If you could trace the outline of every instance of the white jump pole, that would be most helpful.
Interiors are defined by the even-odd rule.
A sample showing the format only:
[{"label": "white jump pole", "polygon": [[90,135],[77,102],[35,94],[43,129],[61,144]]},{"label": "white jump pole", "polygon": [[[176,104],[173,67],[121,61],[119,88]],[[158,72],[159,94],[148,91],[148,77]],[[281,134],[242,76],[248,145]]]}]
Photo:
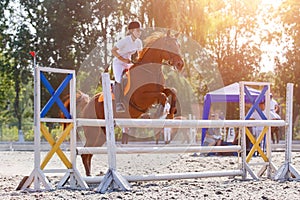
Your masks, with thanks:
[{"label": "white jump pole", "polygon": [[[220,127],[229,126],[233,127],[256,126],[263,126],[267,125],[278,126],[285,126],[286,122],[282,120],[206,120],[172,120],[150,119],[121,119],[119,118],[114,120],[117,125],[122,125],[128,127],[160,128],[164,127],[183,128],[198,127],[196,128]],[[117,147],[113,144],[115,148],[115,153],[121,154],[146,153],[170,153],[207,152],[243,152],[245,151],[244,147],[238,145],[228,146],[222,146],[208,147],[200,146],[178,147],[121,147],[123,148]],[[161,180],[183,179],[194,178],[216,177],[221,176],[241,176],[246,179],[245,171],[249,169],[242,170],[228,170],[209,172],[184,173],[164,174],[151,175],[129,176],[124,176],[127,181],[138,181]],[[85,153],[100,154],[107,153],[108,151],[106,147],[77,147],[77,154],[87,154]],[[105,120],[77,119],[77,126],[105,126]],[[103,177],[84,177],[83,179],[88,183],[98,183],[104,179]],[[250,175],[255,179],[258,179],[254,173]],[[244,163],[245,166],[248,163]]]},{"label": "white jump pole", "polygon": [[[235,127],[258,126],[285,126],[286,122],[282,120],[233,120],[169,120],[151,119],[153,120],[145,119],[113,119],[112,106],[109,75],[104,73],[102,79],[103,83],[104,100],[105,110],[105,120],[85,119],[77,119],[77,126],[106,126],[107,148],[77,148],[77,154],[96,153],[108,153],[109,167],[107,174],[103,177],[87,177],[83,179],[87,182],[94,182],[101,181],[101,182],[96,191],[103,193],[106,192],[109,187],[114,188],[118,187],[122,190],[129,190],[130,188],[128,181],[166,180],[176,179],[193,178],[213,177],[222,176],[243,176],[244,180],[247,176],[245,174],[247,170],[254,179],[258,179],[257,177],[248,166],[244,158],[243,163],[245,167],[240,170],[233,170],[208,172],[161,174],[156,175],[126,176],[122,177],[116,170],[116,153],[136,153],[147,153],[157,151],[172,153],[177,151],[172,147],[158,149],[150,147],[151,148],[117,148],[115,144],[114,130],[113,125],[115,124],[119,126],[134,127],[142,127],[161,128],[165,127],[178,128],[192,128],[222,127],[226,126]],[[221,152],[238,152],[242,151],[245,152],[245,145],[241,147],[237,145],[235,146],[226,148],[222,147],[207,148],[203,147],[195,149],[189,147],[186,151],[199,151],[206,152],[210,151]],[[184,149],[180,149],[181,153]]]},{"label": "white jump pole", "polygon": [[[187,120],[169,119],[165,120],[157,119],[135,119],[115,118],[114,121],[117,126],[135,127],[140,128],[162,128],[166,127],[175,128],[213,128],[228,127],[232,127],[265,126],[285,126],[287,123],[283,120]],[[101,119],[91,119],[77,118],[77,126],[94,126],[92,127],[106,126],[106,121]]]},{"label": "white jump pole", "polygon": [[102,82],[104,97],[104,107],[105,115],[106,131],[107,149],[109,169],[100,184],[97,188],[96,191],[101,193],[105,193],[109,188],[116,189],[120,189],[123,191],[130,190],[130,185],[127,180],[120,175],[117,171],[116,166],[116,161],[115,138],[114,126],[113,115],[113,110],[112,103],[111,88],[109,74],[107,73],[103,73],[102,76]]},{"label": "white jump pole", "polygon": [[[193,152],[199,153],[220,152],[241,152],[242,150],[241,146],[237,145],[234,145],[230,146],[198,146],[180,147],[176,146],[170,147],[171,146],[163,147],[115,147],[115,152],[118,154],[136,154],[149,153],[153,154],[172,153],[195,153]],[[108,148],[106,147],[77,147],[77,155],[88,154],[104,154],[108,153]]]},{"label": "white jump pole", "polygon": [[[34,182],[34,190],[40,190],[41,182],[46,190],[50,190],[53,189],[51,184],[47,178],[44,173],[66,173],[59,183],[57,187],[62,187],[70,179],[71,188],[75,188],[77,183],[82,188],[87,189],[88,187],[86,183],[85,183],[76,167],[76,93],[76,87],[75,70],[56,69],[58,68],[40,67],[36,66],[34,56],[34,143],[35,147],[34,156],[34,169],[30,175],[22,185],[21,189],[25,189],[30,187],[31,183]],[[41,122],[74,123],[73,128],[71,132],[71,161],[72,165],[70,169],[55,169],[41,170],[41,151],[40,146],[41,126]],[[41,73],[43,72],[54,73],[71,74],[73,79],[70,83],[70,101],[71,99],[70,111],[72,119],[51,118],[41,117]]]},{"label": "white jump pole", "polygon": [[[269,105],[270,101],[270,83],[264,82],[245,82],[243,81],[239,83],[240,89],[240,118],[241,120],[245,120],[245,115],[246,117],[245,110],[245,86],[250,85],[263,86],[267,86],[267,89],[265,95],[264,94],[266,101],[266,106],[267,110],[266,111],[267,119],[269,119],[270,113],[270,109]],[[246,161],[246,151],[242,153],[242,167],[244,171],[244,172],[248,171],[250,175],[256,179],[260,176],[268,169],[268,175],[267,175],[270,179],[271,173],[271,168],[275,170],[275,168],[271,161],[271,147],[270,140],[271,142],[270,135],[270,128],[269,128],[266,139],[267,153],[267,157],[269,161],[266,166],[264,162],[262,169],[259,171],[258,175],[254,174],[253,170],[249,167],[249,165]],[[245,125],[242,129],[241,140],[242,146],[246,146],[246,127],[253,127]],[[273,126],[270,124],[266,124],[263,126]],[[248,120],[251,121],[259,121],[257,120]],[[269,121],[267,120],[260,120],[263,121]]]},{"label": "white jump pole", "polygon": [[35,145],[34,152],[34,168],[30,175],[25,181],[20,189],[24,190],[25,189],[29,187],[33,181],[34,186],[34,190],[38,191],[39,190],[41,189],[41,182],[46,190],[51,190],[52,186],[50,182],[44,174],[42,170],[40,168],[41,160],[40,149],[40,108],[41,104],[40,99],[41,95],[40,94],[40,88],[41,84],[40,79],[40,72],[39,68],[36,64],[36,55],[33,56],[34,60],[34,92],[34,147]]},{"label": "white jump pole", "polygon": [[[199,172],[195,172],[175,173],[161,174],[141,175],[134,175],[124,176],[125,179],[130,182],[145,181],[155,181],[168,180],[189,179],[200,178],[221,177],[225,177],[242,176],[244,171],[240,170],[222,170],[224,171],[219,171]],[[104,177],[102,176],[98,176],[94,177],[84,177],[84,180],[88,183],[92,184],[96,184],[102,181],[103,181]]]},{"label": "white jump pole", "polygon": [[[72,74],[72,79],[70,83],[69,89],[70,107],[70,113],[72,117],[71,122],[72,124],[73,122],[73,127],[70,133],[70,158],[72,165],[72,169],[67,172],[61,180],[58,185],[58,189],[64,186],[69,179],[70,182],[70,187],[72,188],[76,188],[78,184],[81,188],[88,189],[88,186],[84,180],[83,180],[81,175],[77,168],[76,163],[76,156],[77,158],[76,149],[77,140],[76,136],[77,122],[76,117],[77,119],[76,112],[76,78],[75,71],[73,70],[63,70],[62,72],[68,74],[66,73]],[[60,72],[60,70],[56,72]]]},{"label": "white jump pole", "polygon": [[285,153],[285,160],[284,164],[280,167],[276,173],[275,172],[274,180],[280,181],[295,180],[300,180],[300,176],[298,171],[296,169],[291,163],[292,147],[292,138],[293,130],[292,132],[293,126],[292,127],[293,115],[293,86],[292,82],[287,84],[286,101],[286,120],[288,124],[285,128],[285,148],[286,146]]}]

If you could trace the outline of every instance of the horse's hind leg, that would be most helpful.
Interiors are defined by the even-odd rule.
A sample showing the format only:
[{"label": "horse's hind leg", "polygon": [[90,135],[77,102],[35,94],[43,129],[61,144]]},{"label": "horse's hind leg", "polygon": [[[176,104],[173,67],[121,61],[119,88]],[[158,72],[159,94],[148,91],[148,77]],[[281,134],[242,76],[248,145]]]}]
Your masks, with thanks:
[{"label": "horse's hind leg", "polygon": [[279,128],[280,127],[276,127],[275,134],[276,132],[276,143],[278,144],[280,139]]},{"label": "horse's hind leg", "polygon": [[158,144],[161,132],[162,131],[159,131],[155,134],[156,144]]},{"label": "horse's hind leg", "polygon": [[81,154],[83,164],[86,172],[86,176],[91,176],[91,164],[92,156],[94,155],[90,154],[83,154],[82,156]]}]

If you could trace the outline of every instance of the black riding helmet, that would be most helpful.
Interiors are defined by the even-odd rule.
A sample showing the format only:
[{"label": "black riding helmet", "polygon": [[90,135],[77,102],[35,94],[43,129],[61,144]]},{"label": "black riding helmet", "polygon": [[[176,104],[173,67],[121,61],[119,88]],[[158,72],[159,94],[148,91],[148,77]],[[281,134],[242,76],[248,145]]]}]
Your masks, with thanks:
[{"label": "black riding helmet", "polygon": [[139,22],[135,21],[131,22],[130,22],[128,26],[128,30],[139,28],[141,28],[141,26]]}]

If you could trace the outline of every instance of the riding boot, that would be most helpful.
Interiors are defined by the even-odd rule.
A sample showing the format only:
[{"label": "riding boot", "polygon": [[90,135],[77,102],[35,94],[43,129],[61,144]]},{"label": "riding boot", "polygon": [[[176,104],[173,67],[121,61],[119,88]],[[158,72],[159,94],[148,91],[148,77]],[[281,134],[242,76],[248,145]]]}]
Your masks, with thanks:
[{"label": "riding boot", "polygon": [[123,92],[121,84],[116,82],[115,85],[115,93],[114,91],[116,106],[116,112],[125,112],[125,107],[122,101],[123,101]]}]

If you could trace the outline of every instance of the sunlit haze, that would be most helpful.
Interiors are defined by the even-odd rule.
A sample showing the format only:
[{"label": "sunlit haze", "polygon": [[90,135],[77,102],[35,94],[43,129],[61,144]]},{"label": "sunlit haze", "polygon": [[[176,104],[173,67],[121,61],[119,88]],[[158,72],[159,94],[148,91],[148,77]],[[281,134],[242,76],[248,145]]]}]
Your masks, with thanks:
[{"label": "sunlit haze", "polygon": [[[282,47],[275,44],[271,42],[270,44],[264,45],[263,45],[261,50],[266,53],[262,55],[261,68],[261,72],[266,72],[275,70],[274,69],[274,65],[275,65],[274,61],[274,57],[276,56],[280,58],[281,56],[279,52],[282,52]],[[265,8],[267,9],[271,6],[275,9],[277,9],[280,5],[282,2],[282,0],[262,0],[262,5],[268,6]],[[267,25],[265,24],[261,24],[265,29],[267,33],[269,33],[276,29],[278,29],[278,24],[274,23],[274,21],[269,21],[269,24]]]}]

